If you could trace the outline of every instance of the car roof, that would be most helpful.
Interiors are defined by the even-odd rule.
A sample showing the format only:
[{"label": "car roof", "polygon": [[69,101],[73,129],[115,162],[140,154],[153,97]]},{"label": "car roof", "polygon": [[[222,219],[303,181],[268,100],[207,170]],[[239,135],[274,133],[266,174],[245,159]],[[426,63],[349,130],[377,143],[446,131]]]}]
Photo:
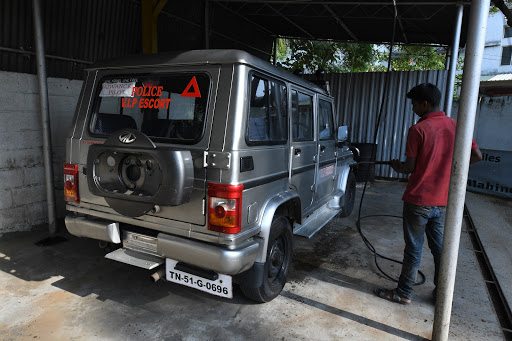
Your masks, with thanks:
[{"label": "car roof", "polygon": [[194,50],[178,52],[168,52],[155,54],[137,55],[109,60],[99,61],[85,70],[91,71],[95,70],[135,68],[162,66],[185,66],[211,64],[244,64],[268,72],[277,76],[325,95],[329,95],[325,90],[314,84],[252,55],[249,53],[241,50],[227,49],[215,49],[211,50]]}]

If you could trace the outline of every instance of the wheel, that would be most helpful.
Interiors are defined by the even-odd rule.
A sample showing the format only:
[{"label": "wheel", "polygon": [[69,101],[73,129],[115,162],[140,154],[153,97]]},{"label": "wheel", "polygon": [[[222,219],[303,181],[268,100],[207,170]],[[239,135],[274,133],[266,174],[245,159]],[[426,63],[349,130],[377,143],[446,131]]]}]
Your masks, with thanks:
[{"label": "wheel", "polygon": [[291,264],[293,245],[293,239],[291,225],[287,218],[283,217],[277,217],[272,223],[269,238],[266,261],[264,265],[263,278],[262,284],[258,287],[254,288],[249,285],[240,284],[240,288],[246,297],[257,302],[269,302],[280,294],[286,282],[289,269]]},{"label": "wheel", "polygon": [[344,204],[341,208],[341,212],[339,215],[342,217],[347,217],[352,213],[354,206],[355,202],[356,188],[356,180],[355,176],[353,172],[350,172],[348,178],[346,188],[346,192],[344,198]]}]

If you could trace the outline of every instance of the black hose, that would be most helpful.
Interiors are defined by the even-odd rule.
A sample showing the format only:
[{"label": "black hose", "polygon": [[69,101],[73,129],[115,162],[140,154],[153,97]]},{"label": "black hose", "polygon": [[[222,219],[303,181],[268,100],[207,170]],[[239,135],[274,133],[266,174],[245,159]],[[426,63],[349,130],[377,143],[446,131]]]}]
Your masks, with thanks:
[{"label": "black hose", "polygon": [[[362,205],[367,185],[369,178],[370,172],[367,172],[367,174],[363,190],[360,201],[358,213],[358,217],[356,224],[357,229],[364,243],[373,254],[375,263],[380,272],[387,278],[394,282],[398,282],[398,280],[392,277],[382,270],[378,263],[378,257],[395,263],[402,264],[402,262],[382,255],[380,254],[362,232],[361,224],[361,220],[370,217],[381,217],[385,216],[389,217],[402,218],[401,216],[387,215],[370,215],[361,217],[361,213]],[[389,89],[391,61],[392,50],[394,43],[396,28],[396,20],[397,14],[395,5],[392,40],[390,46],[390,52],[388,60],[388,69],[386,75],[386,84],[385,89]],[[387,96],[383,96],[376,124],[373,142],[374,147],[376,144],[378,131],[384,106]],[[384,164],[388,161],[375,161],[375,150],[372,148],[370,163],[380,164]],[[422,279],[413,285],[423,285],[426,281],[426,276],[419,270],[418,273]]]}]

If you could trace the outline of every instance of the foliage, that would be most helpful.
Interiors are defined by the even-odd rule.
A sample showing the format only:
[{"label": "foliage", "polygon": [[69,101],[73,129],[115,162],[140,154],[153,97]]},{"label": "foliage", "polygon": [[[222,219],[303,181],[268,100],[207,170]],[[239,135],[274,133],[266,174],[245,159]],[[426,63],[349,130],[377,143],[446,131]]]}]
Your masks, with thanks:
[{"label": "foliage", "polygon": [[289,40],[279,39],[278,44],[277,55],[278,65],[290,71],[301,70],[307,73],[315,73],[319,68],[327,72],[362,72],[371,71],[374,64],[377,60],[378,56],[374,45],[368,44],[342,43],[327,41]]},{"label": "foliage", "polygon": [[340,50],[343,57],[341,65],[342,72],[364,72],[375,71],[375,64],[378,60],[378,53],[375,46],[370,44],[344,43],[340,43]]},{"label": "foliage", "polygon": [[[405,71],[428,70],[445,70],[445,55],[438,52],[434,47],[430,46],[404,45],[398,45],[394,50],[391,65],[391,71]],[[389,56],[389,52],[379,54],[379,62],[387,64]],[[377,68],[381,71],[387,70],[387,66],[382,65]]]},{"label": "foliage", "polygon": [[[490,14],[494,14],[500,11],[499,7],[498,9],[492,2],[489,12]],[[512,0],[504,0],[505,5],[509,8],[511,8],[512,6]]]},{"label": "foliage", "polygon": [[[315,73],[319,68],[328,73],[385,71],[389,54],[384,46],[383,52],[379,52],[378,46],[371,44],[343,43],[328,41],[290,40],[278,39],[277,46],[277,65],[291,71],[299,70],[309,73]],[[400,45],[394,48],[392,63],[392,70],[397,71],[444,69],[445,56],[432,47]]]},{"label": "foliage", "polygon": [[313,73],[320,68],[327,72],[341,72],[339,64],[340,61],[338,53],[340,43],[323,41],[301,40],[290,40],[286,41],[288,52],[285,60],[276,64],[290,71],[300,70],[304,70],[309,73]]},{"label": "foliage", "polygon": [[[455,75],[455,80],[453,97],[455,98],[459,98],[459,90],[462,83],[462,78],[463,74],[462,72]],[[464,66],[464,57],[459,57],[457,63],[456,70],[458,71],[462,71]]]}]

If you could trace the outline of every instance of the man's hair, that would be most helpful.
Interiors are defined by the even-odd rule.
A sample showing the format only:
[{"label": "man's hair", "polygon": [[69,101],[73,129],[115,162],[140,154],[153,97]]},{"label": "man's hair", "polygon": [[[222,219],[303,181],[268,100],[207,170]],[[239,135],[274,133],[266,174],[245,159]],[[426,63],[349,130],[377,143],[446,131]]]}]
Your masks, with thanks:
[{"label": "man's hair", "polygon": [[429,83],[423,83],[416,86],[409,91],[406,96],[414,101],[419,102],[426,101],[434,107],[438,108],[440,104],[441,97],[441,93],[439,89],[433,84]]}]

